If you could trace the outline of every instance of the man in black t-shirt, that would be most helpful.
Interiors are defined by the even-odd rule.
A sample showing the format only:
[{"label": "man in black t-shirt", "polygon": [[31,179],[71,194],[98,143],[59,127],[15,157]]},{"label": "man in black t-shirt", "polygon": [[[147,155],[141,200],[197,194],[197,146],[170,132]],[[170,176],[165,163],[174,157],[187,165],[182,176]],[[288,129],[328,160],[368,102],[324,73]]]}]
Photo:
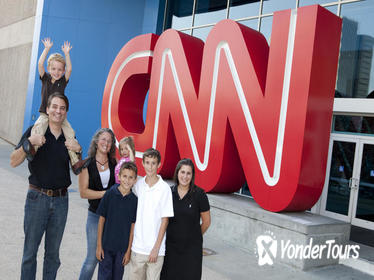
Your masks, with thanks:
[{"label": "man in black t-shirt", "polygon": [[[15,167],[19,165],[27,158],[32,160],[27,164],[30,172],[29,181],[29,187],[27,195],[25,207],[24,226],[25,237],[21,273],[21,279],[35,279],[36,269],[36,259],[38,248],[44,233],[45,235],[45,251],[43,269],[43,279],[55,279],[60,263],[59,254],[59,250],[65,226],[68,210],[68,193],[67,189],[71,183],[69,168],[69,160],[68,149],[78,153],[81,151],[81,147],[75,139],[67,140],[65,138],[61,126],[66,117],[69,105],[67,97],[58,93],[53,93],[48,100],[47,111],[49,119],[49,124],[45,135],[31,135],[31,127],[24,133],[19,143],[11,155],[11,166]],[[40,147],[34,156],[30,156],[33,146]]]}]

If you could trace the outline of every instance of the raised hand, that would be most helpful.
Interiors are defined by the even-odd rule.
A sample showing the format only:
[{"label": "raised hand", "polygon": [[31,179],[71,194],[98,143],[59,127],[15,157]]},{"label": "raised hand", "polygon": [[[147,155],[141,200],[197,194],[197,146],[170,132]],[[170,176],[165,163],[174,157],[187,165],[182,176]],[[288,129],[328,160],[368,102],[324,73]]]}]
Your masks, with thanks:
[{"label": "raised hand", "polygon": [[46,38],[42,40],[42,42],[44,46],[46,49],[50,49],[53,45],[53,42],[49,39],[51,38]]},{"label": "raised hand", "polygon": [[62,47],[61,48],[65,55],[70,52],[70,51],[72,48],[72,46],[69,41],[64,41],[64,43]]}]

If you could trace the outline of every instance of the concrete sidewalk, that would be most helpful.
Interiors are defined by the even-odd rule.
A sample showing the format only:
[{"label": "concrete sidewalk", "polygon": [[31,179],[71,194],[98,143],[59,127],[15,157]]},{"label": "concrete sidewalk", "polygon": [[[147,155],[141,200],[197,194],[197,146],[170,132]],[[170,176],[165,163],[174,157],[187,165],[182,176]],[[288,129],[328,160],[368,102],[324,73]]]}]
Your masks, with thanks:
[{"label": "concrete sidewalk", "polygon": [[[213,250],[215,254],[203,257],[203,279],[209,280],[244,279],[336,279],[342,280],[347,279],[373,279],[373,277],[343,265],[339,265],[316,269],[309,271],[302,271],[280,264],[258,266],[254,250],[249,252],[235,248],[219,240],[204,238],[204,247]],[[28,172],[26,162],[14,169],[9,166],[9,157],[14,147],[0,139],[0,214],[1,232],[0,244],[2,251],[0,258],[0,279],[19,279],[24,237],[23,232],[23,215],[25,198],[28,184]],[[70,202],[68,219],[61,247],[61,266],[59,270],[57,279],[69,280],[78,279],[80,268],[85,257],[86,249],[85,226],[87,211],[87,201],[80,198],[78,191],[77,178],[72,174],[73,183],[69,190]],[[43,240],[39,250],[38,259],[37,279],[41,279],[41,271],[43,260]]]}]

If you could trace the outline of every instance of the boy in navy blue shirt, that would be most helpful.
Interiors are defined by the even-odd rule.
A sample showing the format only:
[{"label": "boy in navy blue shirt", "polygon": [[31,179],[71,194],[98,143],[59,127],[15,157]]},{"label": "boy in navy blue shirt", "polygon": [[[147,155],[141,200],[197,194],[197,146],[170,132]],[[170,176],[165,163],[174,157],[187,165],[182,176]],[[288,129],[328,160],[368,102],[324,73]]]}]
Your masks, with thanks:
[{"label": "boy in navy blue shirt", "polygon": [[126,162],[121,166],[119,174],[120,184],[113,187],[108,190],[103,197],[97,210],[97,214],[100,215],[98,226],[97,247],[96,256],[99,261],[98,280],[109,279],[122,279],[124,271],[124,266],[130,261],[131,247],[133,238],[134,224],[136,220],[137,204],[137,197],[132,193],[131,189],[136,182],[137,174],[137,168],[135,164],[131,162]]}]

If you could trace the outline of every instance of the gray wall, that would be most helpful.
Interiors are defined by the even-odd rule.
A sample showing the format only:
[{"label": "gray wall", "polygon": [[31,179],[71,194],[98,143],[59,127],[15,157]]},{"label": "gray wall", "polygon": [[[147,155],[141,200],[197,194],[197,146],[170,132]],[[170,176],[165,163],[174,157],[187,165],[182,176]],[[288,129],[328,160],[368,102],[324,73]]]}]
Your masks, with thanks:
[{"label": "gray wall", "polygon": [[0,137],[16,145],[22,133],[27,89],[33,38],[37,0],[0,0],[0,9],[1,13],[0,22],[0,103]]}]

